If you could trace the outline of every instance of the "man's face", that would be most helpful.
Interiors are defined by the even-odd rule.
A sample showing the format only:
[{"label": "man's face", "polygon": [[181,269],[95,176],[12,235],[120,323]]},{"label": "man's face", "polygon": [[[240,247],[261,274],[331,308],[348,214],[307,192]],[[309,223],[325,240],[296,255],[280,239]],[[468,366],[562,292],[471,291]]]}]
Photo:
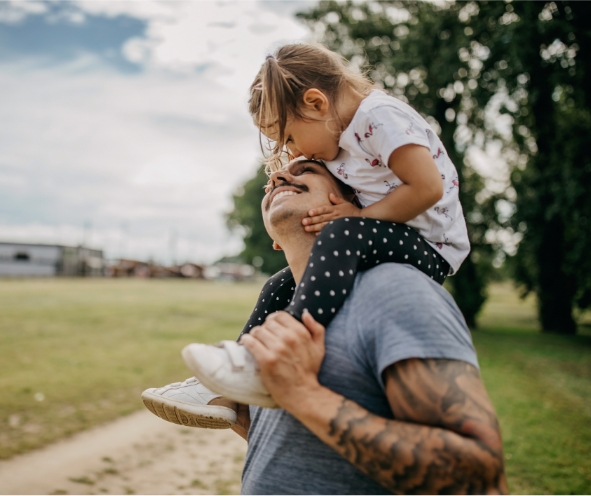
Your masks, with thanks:
[{"label": "man's face", "polygon": [[[342,196],[335,179],[323,165],[319,163],[301,159],[296,159],[287,164],[283,169],[272,174],[267,189],[267,193],[263,199],[261,206],[265,225],[270,236],[275,240],[274,233],[282,221],[296,219],[301,224],[301,220],[307,216],[310,209],[331,204],[329,198],[330,192],[340,197]],[[305,234],[302,225],[301,232]]]}]

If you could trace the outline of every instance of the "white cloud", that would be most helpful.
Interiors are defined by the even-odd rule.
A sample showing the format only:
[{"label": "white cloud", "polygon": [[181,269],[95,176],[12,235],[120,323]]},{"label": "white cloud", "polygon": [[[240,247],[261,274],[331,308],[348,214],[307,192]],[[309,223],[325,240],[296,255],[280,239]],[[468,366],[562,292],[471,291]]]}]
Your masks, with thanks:
[{"label": "white cloud", "polygon": [[0,23],[11,24],[17,24],[23,21],[27,16],[43,14],[47,12],[47,4],[40,1],[19,1],[13,0],[11,1],[6,1],[0,2]]},{"label": "white cloud", "polygon": [[[124,14],[139,18],[147,22],[146,35],[128,40],[123,47],[123,53],[130,61],[177,72],[187,72],[204,67],[215,75],[215,80],[233,89],[246,87],[254,77],[264,55],[283,43],[296,41],[309,37],[309,31],[294,19],[263,8],[260,1],[236,0],[223,2],[209,1],[177,2],[94,2],[80,1],[76,4],[81,10],[97,15],[115,16]],[[294,6],[312,5],[312,2],[292,2]]]},{"label": "white cloud", "polygon": [[69,6],[71,19],[84,29],[80,15],[114,16],[123,14],[147,21],[146,37],[130,40],[121,48],[127,57],[141,61],[146,69],[139,73],[119,73],[103,63],[98,55],[86,53],[66,63],[49,65],[41,57],[0,64],[0,94],[7,96],[0,107],[0,208],[0,238],[39,242],[81,243],[84,222],[92,222],[92,244],[105,248],[110,256],[170,258],[169,236],[174,231],[178,237],[177,258],[209,262],[222,255],[237,252],[241,240],[230,236],[223,223],[223,213],[230,208],[230,194],[252,172],[260,155],[258,135],[246,110],[248,86],[272,45],[303,37],[308,32],[292,19],[264,8],[257,2],[79,2]]},{"label": "white cloud", "polygon": [[[0,158],[0,188],[46,200],[55,211],[55,221],[81,224],[84,219],[106,226],[128,222],[146,236],[163,236],[171,226],[178,226],[181,235],[207,239],[211,246],[199,258],[215,258],[228,240],[221,214],[229,208],[230,193],[240,181],[251,174],[259,154],[257,132],[246,113],[243,99],[238,95],[230,95],[200,77],[171,78],[165,74],[154,72],[132,77],[102,70],[73,71],[68,65],[60,70],[13,65],[2,67],[0,73],[0,92],[11,95],[0,109],[0,120],[11,125],[0,127],[0,141],[4,143]],[[228,149],[241,151],[229,155]]]}]

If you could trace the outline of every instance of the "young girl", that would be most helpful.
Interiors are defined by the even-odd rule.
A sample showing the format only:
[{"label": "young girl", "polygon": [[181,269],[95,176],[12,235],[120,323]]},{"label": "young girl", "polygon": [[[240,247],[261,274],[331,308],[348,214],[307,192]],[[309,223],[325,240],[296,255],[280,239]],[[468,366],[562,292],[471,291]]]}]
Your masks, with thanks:
[{"label": "young girl", "polygon": [[[327,326],[343,304],[353,286],[357,272],[385,262],[409,263],[441,285],[448,275],[456,272],[470,250],[464,218],[458,196],[458,174],[439,138],[419,113],[401,101],[373,88],[368,79],[351,71],[341,57],[321,46],[298,44],[281,47],[275,55],[267,57],[250,90],[250,112],[261,133],[274,142],[268,163],[270,172],[282,168],[284,156],[321,160],[332,174],[355,190],[361,207],[331,197],[333,206],[312,210],[303,222],[305,230],[319,234],[306,271],[297,289],[287,268],[268,280],[243,333],[264,322],[268,314],[284,308],[300,321],[305,309],[322,325]],[[248,395],[250,377],[240,391],[229,390],[223,379],[213,378],[207,370],[207,354],[226,353],[230,362],[238,354],[249,355],[244,348],[234,350],[234,343],[220,348],[192,344],[182,353],[189,367],[204,384],[235,400],[268,406],[273,401]],[[240,372],[228,381],[241,387]]]},{"label": "young girl", "polygon": [[[353,286],[357,272],[387,262],[410,264],[441,285],[448,274],[455,273],[469,252],[469,243],[464,218],[458,196],[458,175],[441,142],[427,122],[407,104],[374,88],[369,80],[349,69],[343,58],[321,46],[297,44],[281,47],[274,56],[268,56],[251,87],[250,111],[262,134],[274,142],[267,171],[279,170],[285,155],[323,161],[330,172],[343,182],[354,188],[361,207],[334,197],[331,206],[313,210],[303,222],[305,230],[318,235],[306,272],[297,288],[288,268],[279,272],[266,283],[243,333],[264,322],[268,314],[284,308],[300,321],[305,309],[322,325],[327,326],[343,304]],[[253,388],[260,392],[261,384],[254,387],[246,371],[243,384],[237,371],[232,378],[213,377],[207,368],[207,354],[227,352],[227,361],[235,361],[237,355],[250,355],[243,347],[228,343],[221,347],[190,345],[182,353],[191,369],[204,384],[234,400],[271,407],[273,399],[248,392]],[[238,390],[233,390],[229,384],[238,384]],[[250,367],[250,374],[256,374],[256,368]]]}]

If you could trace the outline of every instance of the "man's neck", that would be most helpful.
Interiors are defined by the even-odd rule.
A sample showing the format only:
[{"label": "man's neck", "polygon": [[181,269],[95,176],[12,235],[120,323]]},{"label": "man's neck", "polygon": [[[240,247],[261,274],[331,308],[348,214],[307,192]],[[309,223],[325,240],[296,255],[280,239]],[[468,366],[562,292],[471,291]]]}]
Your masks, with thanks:
[{"label": "man's neck", "polygon": [[294,278],[295,281],[298,285],[302,277],[307,266],[307,265],[310,254],[315,241],[315,236],[307,233],[303,237],[301,232],[297,232],[292,235],[287,235],[285,240],[281,243],[285,256]]}]

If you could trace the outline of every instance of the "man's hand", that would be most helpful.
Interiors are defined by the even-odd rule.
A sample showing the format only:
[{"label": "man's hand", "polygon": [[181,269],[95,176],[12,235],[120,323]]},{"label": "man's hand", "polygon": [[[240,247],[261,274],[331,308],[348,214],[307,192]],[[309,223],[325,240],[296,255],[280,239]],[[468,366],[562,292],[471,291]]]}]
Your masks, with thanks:
[{"label": "man's hand", "polygon": [[332,205],[313,209],[308,212],[308,216],[302,220],[302,224],[306,227],[303,228],[308,232],[319,232],[326,224],[332,220],[343,217],[353,217],[362,215],[362,210],[353,204],[331,193],[330,192],[329,199]]},{"label": "man's hand", "polygon": [[308,399],[312,391],[316,391],[321,388],[317,378],[325,353],[324,340],[325,328],[315,320],[308,312],[304,312],[302,319],[303,324],[284,311],[280,311],[269,315],[263,325],[253,328],[250,333],[242,336],[241,343],[253,354],[259,365],[264,384],[278,404],[283,408],[289,411],[295,406]]}]

